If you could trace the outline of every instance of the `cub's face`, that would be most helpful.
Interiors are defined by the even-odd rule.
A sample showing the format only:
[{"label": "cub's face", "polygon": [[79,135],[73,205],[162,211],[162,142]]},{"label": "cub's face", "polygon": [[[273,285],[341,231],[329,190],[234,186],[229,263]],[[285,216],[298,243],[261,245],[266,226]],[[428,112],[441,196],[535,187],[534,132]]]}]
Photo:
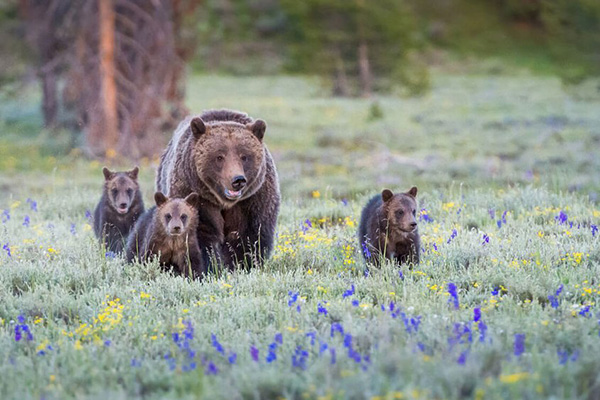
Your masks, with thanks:
[{"label": "cub's face", "polygon": [[199,196],[195,193],[188,195],[185,199],[177,198],[169,199],[160,192],[154,193],[157,206],[158,219],[168,236],[179,236],[185,234],[189,231],[191,226],[195,229],[197,218],[196,204]]},{"label": "cub's face", "polygon": [[109,204],[120,214],[124,215],[128,213],[137,193],[139,186],[137,181],[139,169],[137,166],[132,171],[120,172],[111,172],[108,168],[104,167],[103,172],[105,179],[105,190],[109,200]]},{"label": "cub's face", "polygon": [[262,120],[258,120],[251,124],[243,125],[232,122],[224,122],[213,125],[205,125],[200,118],[195,118],[191,123],[192,131],[196,140],[195,153],[195,159],[198,176],[208,186],[215,197],[224,205],[233,204],[244,197],[257,178],[264,174],[265,152],[262,142],[266,126]]},{"label": "cub's face", "polygon": [[409,192],[394,194],[389,190],[385,189],[382,193],[383,205],[385,214],[387,217],[390,231],[409,233],[416,231],[417,227],[416,213],[417,205],[416,200],[417,188],[413,187]]}]

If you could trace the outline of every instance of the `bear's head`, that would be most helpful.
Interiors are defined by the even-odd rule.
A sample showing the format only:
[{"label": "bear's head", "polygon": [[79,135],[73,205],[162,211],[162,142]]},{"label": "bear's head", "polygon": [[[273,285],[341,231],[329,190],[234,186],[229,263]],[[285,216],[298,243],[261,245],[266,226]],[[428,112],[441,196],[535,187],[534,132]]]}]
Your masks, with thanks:
[{"label": "bear's head", "polygon": [[266,124],[262,119],[244,125],[234,121],[213,121],[206,123],[198,116],[190,121],[190,128],[195,142],[193,155],[196,169],[199,178],[209,189],[218,202],[225,207],[230,207],[240,200],[247,198],[256,192],[262,186],[266,173],[266,162],[265,149],[262,142],[266,129]]},{"label": "bear's head", "polygon": [[105,178],[104,189],[109,201],[110,206],[118,212],[119,214],[124,215],[128,213],[133,202],[139,191],[138,176],[139,169],[137,166],[130,171],[118,172],[113,172],[104,166],[102,170]]},{"label": "bear's head", "polygon": [[198,218],[197,205],[199,197],[197,193],[193,192],[183,199],[179,198],[168,198],[161,192],[156,192],[154,196],[157,207],[156,216],[164,231],[169,236],[179,236],[190,232],[195,235],[196,228],[198,223]]},{"label": "bear's head", "polygon": [[391,191],[387,189],[382,191],[383,209],[383,214],[387,220],[388,226],[388,231],[392,233],[410,233],[416,231],[417,227],[416,213],[417,205],[416,199],[417,191],[417,187],[412,187],[408,192],[395,194]]}]

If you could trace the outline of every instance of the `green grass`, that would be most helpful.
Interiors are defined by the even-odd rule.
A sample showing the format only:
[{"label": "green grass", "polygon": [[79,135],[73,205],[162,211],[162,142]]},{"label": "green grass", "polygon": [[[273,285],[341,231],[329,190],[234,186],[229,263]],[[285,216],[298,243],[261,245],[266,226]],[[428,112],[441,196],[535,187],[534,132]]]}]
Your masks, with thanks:
[{"label": "green grass", "polygon": [[[0,210],[6,210],[0,230],[0,398],[212,398],[313,399],[372,398],[569,398],[595,399],[600,395],[600,344],[597,303],[600,297],[600,233],[593,228],[600,224],[598,144],[600,140],[598,103],[577,100],[551,78],[435,76],[432,93],[422,98],[333,99],[325,97],[315,82],[299,78],[229,78],[214,76],[190,80],[188,106],[196,111],[213,107],[232,107],[268,121],[266,141],[276,158],[284,200],[279,219],[276,251],[264,268],[191,282],[162,272],[156,264],[127,265],[120,259],[107,258],[92,234],[85,210],[92,210],[99,197],[102,180],[99,163],[84,160],[77,151],[70,152],[63,132],[60,146],[49,132],[40,134],[33,100],[22,100],[17,109],[6,100],[0,110],[4,133],[0,148],[17,162],[0,161]],[[366,277],[356,238],[356,222],[366,198],[386,187],[405,190],[418,185],[420,205],[432,220],[419,222],[424,251],[421,264],[412,269],[385,265]],[[145,199],[151,200],[155,161],[142,161],[141,181]],[[19,314],[34,337],[14,340]],[[194,357],[174,343],[173,332],[185,337]],[[515,355],[515,334],[525,334],[524,354]],[[351,336],[351,352],[340,333],[330,334],[335,323]],[[368,117],[376,100],[384,116],[374,121]],[[455,309],[447,290],[456,284],[459,307]],[[276,361],[265,361],[272,342],[276,342]],[[487,329],[481,342],[483,326],[473,321],[476,307]],[[548,300],[563,285],[556,309]],[[224,349],[222,355],[210,338],[213,333]],[[9,118],[15,109],[30,117]],[[215,376],[208,373],[210,362],[219,370]],[[252,347],[259,350],[259,361],[252,360]],[[291,293],[298,293],[298,300],[290,306]],[[563,365],[558,352],[570,355]],[[281,345],[274,339],[281,332]]]}]

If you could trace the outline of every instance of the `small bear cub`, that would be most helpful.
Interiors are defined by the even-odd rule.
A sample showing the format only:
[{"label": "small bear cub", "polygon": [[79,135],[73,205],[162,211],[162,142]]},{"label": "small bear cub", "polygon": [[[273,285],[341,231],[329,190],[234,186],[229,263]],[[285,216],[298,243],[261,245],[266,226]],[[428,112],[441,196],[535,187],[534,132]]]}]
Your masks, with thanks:
[{"label": "small bear cub", "polygon": [[136,165],[131,171],[113,172],[106,167],[102,169],[105,179],[103,187],[103,193],[94,213],[94,231],[97,238],[106,246],[106,250],[116,254],[122,251],[129,234],[139,216],[144,212],[144,205],[138,182],[138,175],[139,169]]},{"label": "small bear cub", "polygon": [[173,267],[175,271],[185,276],[200,277],[205,273],[202,257],[197,237],[198,217],[197,204],[199,200],[198,194],[194,192],[183,199],[179,198],[167,198],[162,192],[156,192],[154,197],[156,204],[143,215],[135,226],[128,239],[126,256],[128,261],[132,262],[137,256],[142,262],[158,254],[160,264],[166,267]]},{"label": "small bear cub", "polygon": [[399,265],[405,263],[419,264],[420,241],[416,217],[417,204],[416,199],[417,187],[412,187],[408,192],[394,194],[388,189],[383,190],[381,194],[372,198],[363,209],[359,226],[359,240],[364,257],[366,261],[378,266],[382,257],[392,260]]}]

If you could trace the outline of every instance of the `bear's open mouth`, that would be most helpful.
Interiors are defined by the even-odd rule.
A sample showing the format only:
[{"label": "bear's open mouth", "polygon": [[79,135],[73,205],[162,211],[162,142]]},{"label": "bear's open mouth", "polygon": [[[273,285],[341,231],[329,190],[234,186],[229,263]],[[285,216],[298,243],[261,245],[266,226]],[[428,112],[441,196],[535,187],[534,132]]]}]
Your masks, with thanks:
[{"label": "bear's open mouth", "polygon": [[129,211],[128,210],[127,208],[119,208],[121,207],[117,208],[117,212],[120,214],[125,214]]},{"label": "bear's open mouth", "polygon": [[228,189],[225,189],[224,191],[225,197],[229,199],[230,200],[235,200],[239,199],[242,195],[242,190],[238,191],[232,191]]}]

